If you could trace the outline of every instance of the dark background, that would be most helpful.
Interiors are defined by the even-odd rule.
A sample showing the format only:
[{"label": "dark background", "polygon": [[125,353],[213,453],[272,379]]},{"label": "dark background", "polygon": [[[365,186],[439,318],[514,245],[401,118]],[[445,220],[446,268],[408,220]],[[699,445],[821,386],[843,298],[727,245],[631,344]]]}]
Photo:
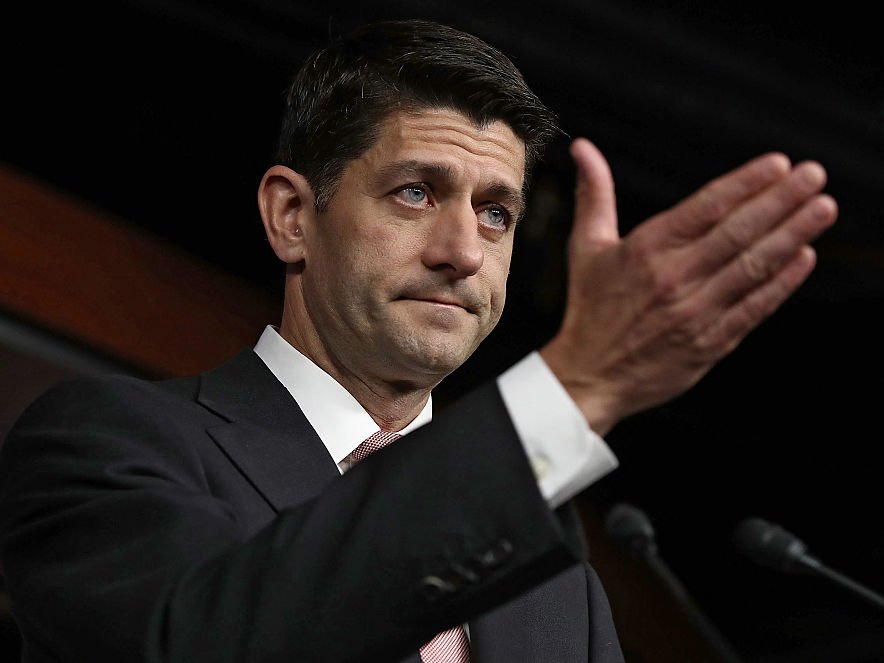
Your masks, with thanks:
[{"label": "dark background", "polygon": [[[879,20],[872,10],[847,2],[817,6],[753,2],[585,2],[554,0],[533,3],[399,2],[305,4],[280,0],[232,2],[142,0],[82,6],[39,4],[28,10],[4,10],[0,161],[136,224],[274,294],[281,293],[282,272],[263,238],[255,203],[256,187],[271,158],[284,86],[303,57],[333,34],[372,19],[421,17],[438,19],[479,35],[509,54],[539,95],[559,114],[569,134],[590,136],[608,157],[617,183],[623,231],[756,154],[774,149],[823,162],[830,174],[829,191],[841,204],[840,223],[817,243],[819,267],[798,294],[685,397],[620,424],[609,437],[622,468],[590,489],[585,499],[601,512],[616,501],[631,501],[646,510],[654,522],[662,555],[747,662],[827,661],[861,663],[884,660],[884,613],[816,580],[759,568],[732,552],[732,527],[746,516],[761,516],[793,530],[829,565],[884,591],[884,545],[879,417],[882,391],[881,304],[884,285],[884,73]],[[569,228],[573,171],[562,139],[537,170],[529,220],[520,227],[505,318],[474,359],[439,392],[440,403],[495,373],[554,334],[563,303],[563,247]]]}]

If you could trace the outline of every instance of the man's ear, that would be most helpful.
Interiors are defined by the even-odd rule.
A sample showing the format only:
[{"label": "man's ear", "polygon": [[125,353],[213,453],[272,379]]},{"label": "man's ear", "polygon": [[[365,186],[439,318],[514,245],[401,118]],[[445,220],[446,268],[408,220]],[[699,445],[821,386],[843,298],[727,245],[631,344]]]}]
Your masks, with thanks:
[{"label": "man's ear", "polygon": [[277,257],[285,263],[290,264],[302,261],[306,258],[304,235],[305,226],[309,226],[314,213],[312,188],[303,176],[289,168],[281,165],[275,165],[265,172],[258,190],[258,205],[267,238]]}]

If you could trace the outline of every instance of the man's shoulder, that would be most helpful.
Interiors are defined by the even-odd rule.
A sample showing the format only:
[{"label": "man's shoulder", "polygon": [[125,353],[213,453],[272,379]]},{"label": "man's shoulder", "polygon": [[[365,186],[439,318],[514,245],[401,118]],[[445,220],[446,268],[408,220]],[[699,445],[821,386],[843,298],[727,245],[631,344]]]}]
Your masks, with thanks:
[{"label": "man's shoulder", "polygon": [[2,446],[3,455],[8,456],[12,447],[65,439],[76,440],[78,445],[88,446],[87,439],[100,446],[101,439],[130,440],[133,444],[140,438],[157,442],[171,434],[177,434],[179,439],[187,439],[186,431],[204,427],[218,421],[218,417],[197,402],[203,374],[163,379],[141,377],[127,374],[101,374],[74,377],[56,383],[25,408],[8,432]]},{"label": "man's shoulder", "polygon": [[109,374],[82,376],[62,381],[51,387],[26,408],[8,434],[13,438],[17,431],[52,428],[58,430],[70,429],[115,430],[180,430],[193,426],[204,427],[225,418],[214,403],[220,390],[228,400],[239,398],[247,399],[255,386],[276,380],[251,350],[246,350],[226,362],[197,375],[162,379],[155,379],[123,374]]},{"label": "man's shoulder", "polygon": [[50,472],[66,476],[103,476],[114,468],[138,466],[138,471],[168,476],[172,471],[197,476],[201,470],[200,458],[215,451],[206,431],[224,422],[223,418],[200,402],[199,394],[205,374],[167,379],[153,379],[120,374],[107,374],[76,377],[55,384],[28,406],[13,425],[0,446],[0,483],[12,475],[24,476]]},{"label": "man's shoulder", "polygon": [[25,409],[18,422],[54,415],[64,419],[68,419],[97,414],[108,414],[121,409],[131,412],[136,412],[146,408],[154,409],[158,407],[179,405],[193,400],[198,388],[199,376],[165,379],[154,379],[123,374],[102,374],[76,377],[64,380],[52,386]]}]

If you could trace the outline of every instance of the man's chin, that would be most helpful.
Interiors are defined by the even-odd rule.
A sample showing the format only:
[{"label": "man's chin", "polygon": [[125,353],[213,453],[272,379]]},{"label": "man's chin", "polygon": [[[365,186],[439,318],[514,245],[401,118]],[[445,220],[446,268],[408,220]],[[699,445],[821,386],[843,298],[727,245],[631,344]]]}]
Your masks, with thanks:
[{"label": "man's chin", "polygon": [[399,369],[405,368],[407,372],[425,376],[438,382],[458,368],[472,355],[478,344],[474,341],[467,342],[460,338],[454,339],[445,334],[432,334],[429,338],[425,336],[420,338],[411,337],[406,344],[397,347],[400,364]]}]

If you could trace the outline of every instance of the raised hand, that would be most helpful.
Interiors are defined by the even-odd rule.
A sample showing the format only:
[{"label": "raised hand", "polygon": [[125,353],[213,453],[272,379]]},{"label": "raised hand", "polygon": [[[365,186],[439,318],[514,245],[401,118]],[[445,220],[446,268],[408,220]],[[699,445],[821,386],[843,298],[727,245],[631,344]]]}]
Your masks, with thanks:
[{"label": "raised hand", "polygon": [[766,154],[711,182],[684,201],[646,221],[622,239],[618,231],[613,179],[604,157],[588,140],[576,139],[570,148],[577,167],[575,218],[569,245],[569,293],[563,322],[559,332],[540,352],[596,431],[603,434],[624,417],[670,399],[687,390],[798,288],[815,266],[815,254],[810,245],[837,218],[837,205],[831,197],[820,193],[826,182],[826,171],[814,161],[793,166],[784,154]]}]

